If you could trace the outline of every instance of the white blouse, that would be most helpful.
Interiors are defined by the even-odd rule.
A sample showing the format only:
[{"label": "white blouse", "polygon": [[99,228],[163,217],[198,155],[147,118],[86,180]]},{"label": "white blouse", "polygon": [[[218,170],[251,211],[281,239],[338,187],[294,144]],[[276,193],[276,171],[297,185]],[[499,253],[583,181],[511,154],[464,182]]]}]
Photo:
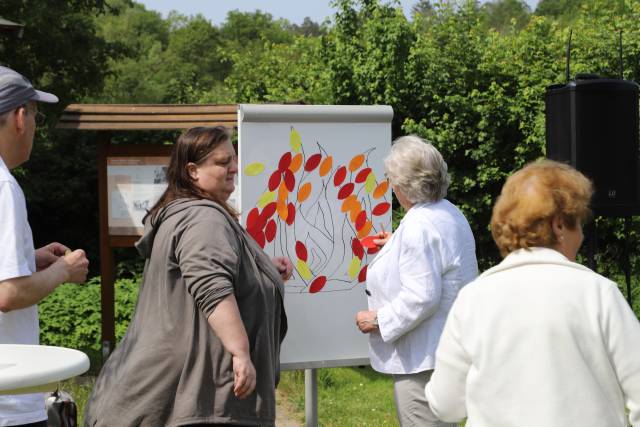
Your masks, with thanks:
[{"label": "white blouse", "polygon": [[435,364],[435,351],[450,308],[460,289],[475,278],[478,273],[474,240],[469,224],[461,212],[450,202],[444,199],[437,202],[415,205],[408,211],[391,238],[369,265],[367,274],[368,308],[377,311],[379,331],[370,333],[370,358],[372,367],[379,372],[394,374],[407,374],[433,369]]}]

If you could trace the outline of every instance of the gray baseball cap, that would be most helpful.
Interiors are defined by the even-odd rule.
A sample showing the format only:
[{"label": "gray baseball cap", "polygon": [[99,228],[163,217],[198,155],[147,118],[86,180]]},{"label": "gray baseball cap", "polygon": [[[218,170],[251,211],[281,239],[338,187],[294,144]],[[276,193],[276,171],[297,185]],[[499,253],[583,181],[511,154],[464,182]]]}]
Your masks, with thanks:
[{"label": "gray baseball cap", "polygon": [[44,92],[34,89],[30,81],[20,74],[9,68],[0,65],[0,114],[16,108],[26,103],[31,100],[49,103],[58,103],[58,97],[50,93]]}]

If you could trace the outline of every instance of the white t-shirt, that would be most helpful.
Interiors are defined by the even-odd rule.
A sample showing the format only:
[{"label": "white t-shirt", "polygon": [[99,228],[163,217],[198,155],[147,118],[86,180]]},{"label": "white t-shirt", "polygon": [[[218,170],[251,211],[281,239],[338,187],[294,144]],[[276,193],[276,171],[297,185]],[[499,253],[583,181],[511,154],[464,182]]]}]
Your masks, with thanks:
[{"label": "white t-shirt", "polygon": [[[31,230],[28,221],[24,194],[16,181],[0,156],[0,281],[17,277],[28,276],[36,272],[35,255]],[[4,313],[0,312],[0,344],[39,344],[39,329],[37,304],[27,308]],[[23,395],[0,395],[0,426],[6,426],[31,423],[47,419],[42,393]]]}]

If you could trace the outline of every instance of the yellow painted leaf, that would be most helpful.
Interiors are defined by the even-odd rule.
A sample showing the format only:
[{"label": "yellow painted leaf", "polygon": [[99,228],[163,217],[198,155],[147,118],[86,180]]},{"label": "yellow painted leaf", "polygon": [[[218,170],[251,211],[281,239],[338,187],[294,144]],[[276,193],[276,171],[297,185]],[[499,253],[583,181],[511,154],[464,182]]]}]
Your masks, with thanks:
[{"label": "yellow painted leaf", "polygon": [[310,280],[312,276],[312,274],[306,262],[302,260],[298,259],[296,265],[297,270],[301,277],[305,280]]},{"label": "yellow painted leaf", "polygon": [[312,188],[312,184],[308,182],[301,186],[298,192],[297,198],[300,203],[304,202],[309,196],[311,192]]},{"label": "yellow painted leaf", "polygon": [[301,166],[303,161],[303,157],[302,153],[299,153],[294,156],[293,157],[289,166],[289,170],[293,173],[295,173],[299,170]]},{"label": "yellow painted leaf", "polygon": [[326,176],[331,170],[332,166],[332,156],[329,156],[324,159],[320,165],[319,171],[319,175],[322,177]]},{"label": "yellow painted leaf", "polygon": [[386,180],[379,183],[373,193],[373,195],[374,199],[378,199],[384,196],[387,192],[389,185],[388,180],[387,182]]},{"label": "yellow painted leaf", "polygon": [[244,171],[245,175],[252,176],[256,176],[260,174],[264,171],[265,167],[263,163],[257,162],[253,162],[246,166]]},{"label": "yellow painted leaf", "polygon": [[290,138],[290,145],[293,151],[297,153],[300,152],[301,147],[302,143],[301,141],[301,137],[299,133],[296,129],[292,127],[291,129]]},{"label": "yellow painted leaf", "polygon": [[262,209],[268,204],[274,201],[275,201],[276,195],[275,191],[270,192],[268,191],[261,195],[258,201],[258,207]]},{"label": "yellow painted leaf", "polygon": [[372,171],[368,176],[365,182],[365,190],[369,193],[371,193],[376,187],[376,179],[375,175]]},{"label": "yellow painted leaf", "polygon": [[349,163],[348,167],[350,172],[354,172],[356,170],[364,163],[365,157],[362,153],[358,155],[354,156]]},{"label": "yellow painted leaf", "polygon": [[351,261],[348,268],[348,274],[350,278],[354,279],[357,275],[359,273],[361,262],[360,258],[356,256],[354,256]]}]

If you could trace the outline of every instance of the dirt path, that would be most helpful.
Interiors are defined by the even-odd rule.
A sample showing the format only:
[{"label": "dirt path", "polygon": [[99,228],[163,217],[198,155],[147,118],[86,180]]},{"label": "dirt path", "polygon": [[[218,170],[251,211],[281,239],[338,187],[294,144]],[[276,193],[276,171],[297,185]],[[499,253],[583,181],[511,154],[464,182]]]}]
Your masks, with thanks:
[{"label": "dirt path", "polygon": [[293,406],[280,391],[276,389],[276,400],[277,404],[276,409],[276,427],[302,427],[303,423],[300,421],[301,417],[298,413],[296,413]]}]

